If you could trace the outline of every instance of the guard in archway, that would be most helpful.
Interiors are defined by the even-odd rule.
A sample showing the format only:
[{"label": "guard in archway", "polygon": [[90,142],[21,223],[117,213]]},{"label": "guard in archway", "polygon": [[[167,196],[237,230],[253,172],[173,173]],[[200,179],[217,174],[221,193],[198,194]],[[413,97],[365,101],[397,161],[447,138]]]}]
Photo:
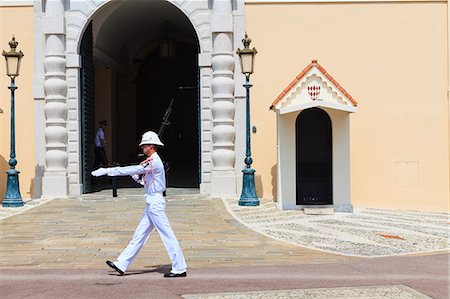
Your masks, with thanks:
[{"label": "guard in archway", "polygon": [[156,133],[151,130],[143,134],[142,139],[139,145],[144,153],[147,157],[140,165],[121,167],[101,168],[92,172],[92,176],[101,176],[105,175],[112,176],[131,176],[138,182],[144,185],[145,189],[146,208],[138,225],[132,239],[128,245],[119,256],[115,262],[107,261],[106,264],[122,275],[133,261],[155,227],[158,232],[163,242],[172,262],[172,268],[170,272],[165,274],[164,277],[185,277],[187,266],[179,243],[171,227],[165,212],[166,203],[163,194],[166,188],[166,181],[163,163],[157,152],[158,147],[163,145]]},{"label": "guard in archway", "polygon": [[109,163],[107,158],[106,151],[106,145],[105,134],[104,132],[107,126],[107,120],[103,120],[99,122],[99,127],[96,133],[94,141],[95,145],[95,159],[93,168],[95,169],[99,166],[108,166]]}]

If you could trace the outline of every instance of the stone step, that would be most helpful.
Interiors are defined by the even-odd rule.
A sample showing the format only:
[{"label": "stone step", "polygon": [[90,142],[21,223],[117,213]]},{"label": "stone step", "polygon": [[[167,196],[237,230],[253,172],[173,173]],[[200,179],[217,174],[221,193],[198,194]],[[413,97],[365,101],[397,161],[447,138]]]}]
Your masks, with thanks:
[{"label": "stone step", "polygon": [[318,206],[314,207],[305,207],[304,210],[304,214],[311,215],[330,215],[334,214],[334,208],[332,207],[325,207]]}]

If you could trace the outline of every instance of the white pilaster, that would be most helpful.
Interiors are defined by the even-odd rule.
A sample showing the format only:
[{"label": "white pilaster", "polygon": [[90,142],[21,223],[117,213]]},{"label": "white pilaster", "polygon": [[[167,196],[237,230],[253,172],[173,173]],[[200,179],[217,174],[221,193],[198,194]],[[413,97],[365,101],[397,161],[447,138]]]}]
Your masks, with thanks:
[{"label": "white pilaster", "polygon": [[[235,54],[235,91],[234,95],[235,99],[235,114],[234,125],[236,133],[235,143],[235,147],[234,149],[236,158],[235,165],[235,171],[237,179],[237,190],[239,195],[242,189],[242,170],[246,167],[244,162],[246,155],[246,90],[243,85],[245,82],[245,76],[241,73],[239,56]],[[245,35],[245,12],[244,14],[245,5],[244,1],[236,1],[236,9],[233,14],[234,16],[233,28],[234,36],[234,48],[233,52],[236,53],[236,49],[244,47],[242,41]]]},{"label": "white pilaster", "polygon": [[211,108],[211,79],[212,75],[211,66],[211,53],[203,53],[199,55],[200,81],[200,107],[201,111],[200,115],[201,123],[201,176],[200,193],[207,195],[211,194],[212,150],[212,126],[211,121],[212,117]]},{"label": "white pilaster", "polygon": [[67,139],[68,135],[66,126],[67,122],[67,112],[66,95],[67,91],[66,72],[64,14],[64,0],[46,1],[45,16],[43,20],[43,32],[45,36],[45,57],[44,61],[45,79],[44,83],[45,101],[44,109],[45,115],[45,141],[46,145],[45,163],[45,167],[42,190],[42,197],[67,197],[68,193],[68,187],[67,164],[68,157],[67,152]]},{"label": "white pilaster", "polygon": [[233,55],[233,25],[232,0],[217,0],[213,2],[213,10],[211,22],[211,27],[213,43],[213,53],[211,63],[212,63],[213,77],[211,84],[212,90],[212,108],[213,126],[212,135],[213,149],[212,156],[213,168],[211,182],[211,195],[220,197],[227,196],[236,196],[237,192],[236,179],[236,175],[234,170],[235,162],[235,156],[234,147],[235,138],[234,117],[235,113],[234,94],[235,85],[234,78],[234,67],[235,63]]},{"label": "white pilaster", "polygon": [[35,144],[35,171],[33,191],[32,198],[40,198],[42,195],[42,179],[44,174],[45,156],[46,150],[44,133],[45,135],[45,119],[44,108],[45,104],[44,81],[44,75],[45,41],[42,24],[43,14],[42,4],[41,1],[34,1],[33,5],[34,15],[34,73],[32,90],[34,101],[34,126],[35,136],[34,140]]}]

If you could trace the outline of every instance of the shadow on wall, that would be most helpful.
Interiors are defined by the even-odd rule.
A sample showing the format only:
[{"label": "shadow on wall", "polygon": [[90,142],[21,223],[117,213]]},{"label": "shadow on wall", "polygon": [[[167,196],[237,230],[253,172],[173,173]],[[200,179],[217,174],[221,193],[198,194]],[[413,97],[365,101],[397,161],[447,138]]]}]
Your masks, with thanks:
[{"label": "shadow on wall", "polygon": [[[271,194],[274,202],[278,201],[277,200],[276,195],[277,194],[276,185],[277,180],[276,175],[277,164],[275,164],[271,169],[271,183],[272,187]],[[255,183],[256,191],[257,195],[260,199],[264,197],[264,190],[261,175],[255,175]]]},{"label": "shadow on wall", "polygon": [[42,195],[42,178],[44,174],[44,166],[40,165],[37,165],[35,168],[35,176],[31,181],[30,189],[31,191],[31,198],[40,198]]},{"label": "shadow on wall", "polygon": [[271,177],[272,193],[272,197],[274,201],[275,202],[279,201],[278,200],[276,196],[277,194],[277,164],[273,164],[275,165],[271,168]]},{"label": "shadow on wall", "polygon": [[1,155],[0,156],[0,201],[3,201],[6,191],[6,180],[7,176],[6,171],[10,169],[9,165],[6,159]]},{"label": "shadow on wall", "polygon": [[255,185],[257,197],[260,199],[263,197],[264,193],[263,187],[262,180],[260,175],[255,175]]}]

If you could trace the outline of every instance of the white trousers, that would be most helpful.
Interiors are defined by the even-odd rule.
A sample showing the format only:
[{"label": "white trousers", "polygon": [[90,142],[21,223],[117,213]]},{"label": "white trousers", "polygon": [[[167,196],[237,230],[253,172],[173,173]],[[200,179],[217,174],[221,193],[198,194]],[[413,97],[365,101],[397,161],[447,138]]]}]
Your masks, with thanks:
[{"label": "white trousers", "polygon": [[148,203],[131,241],[119,256],[114,264],[124,272],[134,260],[138,253],[149,237],[155,227],[156,228],[172,262],[172,268],[171,272],[176,273],[181,273],[186,271],[187,266],[179,243],[171,227],[165,211],[166,202],[162,194],[156,194],[151,196],[150,204]]}]

